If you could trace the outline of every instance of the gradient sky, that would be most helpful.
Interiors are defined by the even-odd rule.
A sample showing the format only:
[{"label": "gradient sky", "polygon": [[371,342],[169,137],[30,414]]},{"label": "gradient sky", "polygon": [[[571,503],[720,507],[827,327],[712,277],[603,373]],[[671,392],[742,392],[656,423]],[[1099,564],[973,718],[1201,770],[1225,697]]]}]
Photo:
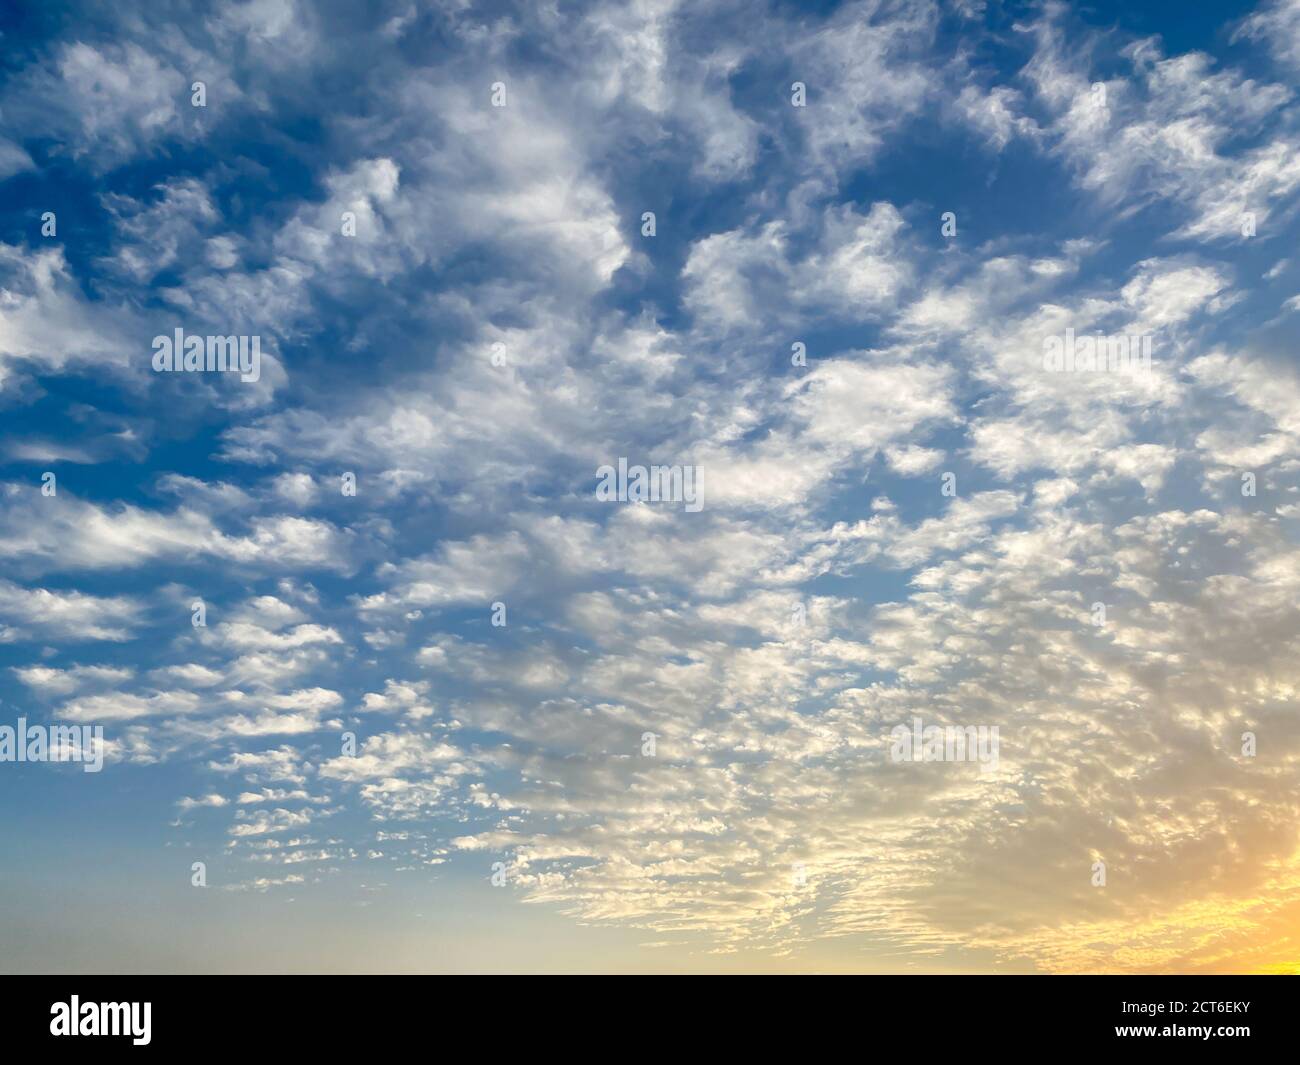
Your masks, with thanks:
[{"label": "gradient sky", "polygon": [[[1300,0],[1186,4],[936,2],[252,3],[6,5],[0,44],[0,722],[101,724],[106,766],[0,763],[0,971],[1286,972],[1300,968],[1300,329]],[[261,380],[152,371],[152,338],[173,332],[262,337]],[[1144,375],[1045,373],[1044,341],[1066,331],[1151,336],[1155,365]],[[619,461],[697,466],[704,508],[598,501],[597,467]],[[889,730],[912,721],[999,728],[998,764],[892,762]]]}]

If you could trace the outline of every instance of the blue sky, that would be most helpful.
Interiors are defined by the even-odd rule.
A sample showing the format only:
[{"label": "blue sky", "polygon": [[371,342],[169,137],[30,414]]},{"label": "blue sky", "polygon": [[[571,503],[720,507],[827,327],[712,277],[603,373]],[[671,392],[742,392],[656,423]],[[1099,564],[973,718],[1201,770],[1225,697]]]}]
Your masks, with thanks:
[{"label": "blue sky", "polygon": [[[37,5],[4,13],[0,103],[0,721],[102,726],[106,765],[0,762],[0,955],[5,969],[233,971],[1280,971],[1300,948],[1296,714],[1300,503],[1298,4],[845,3],[327,4],[259,0],[221,5]],[[153,371],[152,340],[179,328],[192,335],[260,337],[260,377]],[[891,762],[890,729],[912,721],[1000,730],[997,764]],[[620,461],[696,469],[704,507],[598,500],[597,469]],[[1051,373],[1042,353],[1065,332],[1150,338],[1153,365],[1139,373]]]}]

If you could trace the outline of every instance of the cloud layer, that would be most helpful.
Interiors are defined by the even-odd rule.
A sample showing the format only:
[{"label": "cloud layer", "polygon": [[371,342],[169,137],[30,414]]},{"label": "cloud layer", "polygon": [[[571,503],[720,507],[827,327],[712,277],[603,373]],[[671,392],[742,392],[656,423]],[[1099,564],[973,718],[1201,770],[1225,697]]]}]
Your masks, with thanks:
[{"label": "cloud layer", "polygon": [[[860,0],[817,11],[734,3],[353,7],[259,0],[174,16],[101,12],[25,45],[0,86],[0,173],[18,206],[0,238],[1,639],[6,712],[106,726],[108,763],[96,786],[136,780],[153,797],[139,847],[166,825],[178,878],[201,855],[212,888],[323,899],[353,875],[414,883],[436,903],[456,883],[524,905],[539,927],[610,925],[703,968],[722,956],[797,967],[832,954],[848,969],[983,968],[1056,972],[1275,971],[1294,964],[1300,942],[1300,550],[1297,203],[1295,4],[1276,2],[1188,47],[1050,2],[1018,21],[978,4]],[[150,371],[151,338],[174,331],[262,337],[262,377]],[[598,500],[596,469],[620,462],[696,468],[705,506]],[[999,730],[996,764],[893,761],[891,729],[924,723]],[[1146,338],[1152,362],[1132,372],[1050,372],[1043,352],[1066,336]]]}]

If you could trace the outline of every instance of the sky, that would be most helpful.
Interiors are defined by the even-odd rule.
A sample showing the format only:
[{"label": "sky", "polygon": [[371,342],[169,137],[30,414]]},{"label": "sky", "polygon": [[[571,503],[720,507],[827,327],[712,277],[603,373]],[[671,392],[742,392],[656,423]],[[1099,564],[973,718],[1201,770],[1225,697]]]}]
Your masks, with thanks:
[{"label": "sky", "polygon": [[[11,972],[1278,973],[1300,971],[1300,109],[1300,0],[1080,5],[963,0],[843,2],[251,3],[7,4],[0,30],[0,970]],[[246,340],[247,372],[156,368],[176,334]],[[19,725],[102,738],[19,762]],[[1095,337],[1132,346],[1130,362],[1052,361]],[[929,728],[981,737],[975,752],[902,742]],[[658,498],[640,498],[637,467],[677,467]]]}]

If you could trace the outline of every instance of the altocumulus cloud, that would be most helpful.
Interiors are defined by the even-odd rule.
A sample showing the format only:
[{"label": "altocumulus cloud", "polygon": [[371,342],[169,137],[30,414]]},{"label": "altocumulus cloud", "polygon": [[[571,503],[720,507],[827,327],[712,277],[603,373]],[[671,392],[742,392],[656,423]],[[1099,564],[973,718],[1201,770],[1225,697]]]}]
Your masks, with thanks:
[{"label": "altocumulus cloud", "polygon": [[[1105,3],[1083,15],[1049,2],[1014,20],[984,3],[868,0],[811,8],[722,2],[363,6],[269,0],[72,17],[18,36],[1,84],[0,349],[0,661],[5,710],[106,727],[106,765],[93,786],[151,789],[129,807],[142,842],[166,827],[183,884],[192,851],[233,899],[335,897],[403,882],[434,898],[458,885],[518,901],[553,935],[571,922],[639,929],[659,953],[800,965],[801,958],[1055,971],[1272,970],[1299,949],[1300,441],[1295,4],[1269,0],[1235,24],[1137,34]],[[180,328],[190,337],[259,337],[261,375],[151,372],[151,340]],[[912,723],[1000,731],[996,761],[890,759],[890,730]],[[595,471],[621,463],[690,469],[704,500],[602,501]],[[1144,337],[1151,363],[1134,374],[1048,366],[1067,338]],[[28,786],[3,773],[0,792],[20,806]],[[40,787],[85,785],[51,772]]]}]

